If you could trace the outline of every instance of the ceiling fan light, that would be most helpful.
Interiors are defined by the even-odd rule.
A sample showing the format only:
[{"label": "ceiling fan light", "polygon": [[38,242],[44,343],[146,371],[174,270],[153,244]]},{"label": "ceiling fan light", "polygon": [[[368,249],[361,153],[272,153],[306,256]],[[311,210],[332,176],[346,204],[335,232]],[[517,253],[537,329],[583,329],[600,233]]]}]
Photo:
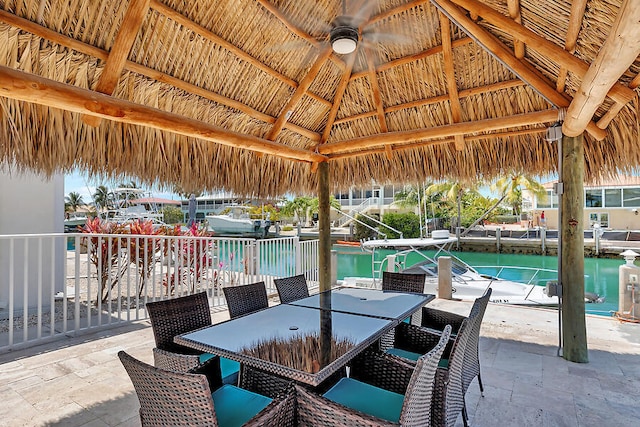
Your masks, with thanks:
[{"label": "ceiling fan light", "polygon": [[331,31],[330,40],[334,52],[338,54],[347,54],[352,53],[356,49],[358,37],[358,31],[352,27],[346,26],[338,26]]}]

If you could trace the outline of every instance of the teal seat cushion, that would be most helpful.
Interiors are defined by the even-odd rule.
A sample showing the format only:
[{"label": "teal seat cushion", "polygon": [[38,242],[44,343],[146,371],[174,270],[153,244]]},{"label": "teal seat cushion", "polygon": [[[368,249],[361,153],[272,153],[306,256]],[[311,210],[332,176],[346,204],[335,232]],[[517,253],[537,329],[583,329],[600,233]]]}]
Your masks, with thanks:
[{"label": "teal seat cushion", "polygon": [[[240,366],[239,362],[234,361],[226,358],[220,357],[220,364],[222,380],[223,384],[237,384],[239,375]],[[199,360],[201,364],[213,357],[215,357],[215,355],[208,353],[204,353],[199,356]]]},{"label": "teal seat cushion", "polygon": [[237,387],[232,385],[225,384],[212,394],[216,416],[219,427],[240,427],[256,415],[270,403],[272,399]]},{"label": "teal seat cushion", "polygon": [[409,324],[411,323],[411,317],[409,317],[405,319],[404,318],[403,322]]},{"label": "teal seat cushion", "polygon": [[404,399],[403,395],[385,390],[350,378],[342,378],[339,382],[323,395],[328,399],[348,407],[367,414],[396,423],[399,422]]},{"label": "teal seat cushion", "polygon": [[408,351],[396,348],[391,348],[385,351],[389,354],[390,354],[407,359],[414,361],[417,361],[421,355],[421,354]]}]

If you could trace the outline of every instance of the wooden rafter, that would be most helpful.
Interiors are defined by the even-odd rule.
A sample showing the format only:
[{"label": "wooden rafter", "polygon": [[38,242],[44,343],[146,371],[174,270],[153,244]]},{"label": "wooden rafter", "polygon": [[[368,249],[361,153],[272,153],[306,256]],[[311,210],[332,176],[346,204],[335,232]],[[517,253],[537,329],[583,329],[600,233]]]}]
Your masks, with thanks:
[{"label": "wooden rafter", "polygon": [[[597,123],[597,126],[602,129],[606,129],[610,123],[618,114],[626,104],[624,105],[619,103],[615,103],[611,108],[610,107]],[[640,86],[640,74],[629,83],[629,88],[634,89]]]},{"label": "wooden rafter", "polygon": [[[277,119],[238,101],[223,96],[216,93],[136,63],[127,60],[125,69],[164,83],[169,84],[188,93],[194,94],[242,112],[253,118],[269,124],[274,123]],[[0,9],[0,21],[7,23],[37,36],[87,55],[106,61],[109,53],[101,49],[83,42],[61,34],[30,21],[16,16]],[[287,123],[285,127],[314,141],[319,141],[321,135],[317,133],[297,125]]]},{"label": "wooden rafter", "polygon": [[295,91],[281,112],[271,130],[268,137],[269,140],[275,140],[282,130],[285,124],[292,113],[295,106],[300,101],[307,91],[309,87],[317,76],[321,69],[333,52],[331,46],[326,46],[322,51],[309,71],[299,84]]},{"label": "wooden rafter", "polygon": [[369,26],[380,21],[414,8],[425,3],[427,3],[431,0],[414,0],[390,9],[377,15],[375,15],[368,19],[361,27],[365,28]]},{"label": "wooden rafter", "polygon": [[[513,72],[532,87],[552,104],[559,108],[565,108],[569,106],[571,99],[568,95],[558,93],[549,81],[539,73],[516,58],[508,48],[503,43],[490,33],[471,20],[465,13],[454,4],[447,0],[432,0],[443,12],[466,32],[472,35],[477,41],[482,46],[504,64]],[[586,130],[597,140],[603,140],[606,136],[606,132],[597,127],[595,123],[591,122]]]},{"label": "wooden rafter", "polygon": [[[142,25],[144,19],[149,9],[150,0],[132,0],[129,4],[125,15],[101,75],[97,84],[95,90],[104,94],[111,95],[116,87],[125,65],[131,49],[137,35]],[[94,127],[99,125],[101,120],[94,116],[83,116],[82,120],[87,124]]]},{"label": "wooden rafter", "polygon": [[[458,92],[458,97],[462,98],[505,89],[522,86],[527,84],[518,78],[492,84],[482,86],[474,88],[464,89]],[[389,113],[406,109],[413,108],[445,102],[449,99],[449,95],[442,95],[434,97],[413,101],[384,108],[385,113]],[[375,116],[376,111],[370,111],[342,118],[335,121],[334,124],[339,124]]]},{"label": "wooden rafter", "polygon": [[[369,74],[369,81],[372,93],[373,100],[381,133],[387,133],[388,130],[381,93],[379,88],[377,74],[375,70],[375,65],[373,59],[373,52],[369,49],[365,47],[365,52],[367,67]],[[385,147],[387,156],[390,160],[392,157],[392,147],[388,145]]]},{"label": "wooden rafter", "polygon": [[604,100],[609,90],[635,61],[640,53],[640,10],[635,1],[625,0],[619,10],[618,15],[605,42],[601,47],[597,56],[584,76],[574,99],[568,109],[562,128],[563,134],[573,138],[582,134],[598,108]]},{"label": "wooden rafter", "polygon": [[[584,13],[586,6],[587,0],[573,0],[572,2],[568,28],[565,40],[565,50],[573,55],[575,51],[580,29],[582,24]],[[559,92],[563,92],[565,88],[567,75],[568,75],[568,70],[565,66],[561,66],[558,75],[556,90]]]},{"label": "wooden rafter", "polygon": [[[260,4],[288,28],[291,32],[309,42],[311,45],[320,50],[324,48],[323,44],[310,35],[300,29],[292,23],[289,20],[279,9],[268,0],[255,0]],[[343,70],[346,66],[343,60],[331,52],[330,59]]]},{"label": "wooden rafter", "polygon": [[325,127],[325,128],[321,137],[320,144],[326,143],[330,135],[331,130],[333,126],[345,91],[348,83],[357,54],[357,50],[347,58],[345,71],[343,73],[335,94],[332,107],[329,113]]},{"label": "wooden rafter", "polygon": [[[456,81],[452,47],[451,42],[451,24],[449,20],[446,16],[439,12],[439,17],[443,50],[443,60],[451,113],[452,124],[462,122],[462,109],[458,93],[457,83]],[[456,150],[460,151],[464,149],[464,135],[455,135],[454,137]]]},{"label": "wooden rafter", "polygon": [[[522,22],[520,4],[520,0],[507,0],[509,15],[516,23],[521,24]],[[515,37],[513,41],[514,45],[514,53],[516,58],[520,59],[524,58],[525,54],[525,44],[520,40]]]},{"label": "wooden rafter", "polygon": [[234,132],[177,114],[119,99],[93,91],[69,85],[6,67],[0,65],[0,96],[12,99],[94,116],[122,123],[142,126],[213,142],[223,145],[299,161],[314,162],[326,161],[326,157],[310,151],[296,148],[257,137]]},{"label": "wooden rafter", "polygon": [[[400,66],[442,53],[442,45],[439,45],[424,51],[381,64],[376,67],[376,72],[380,73],[389,69]],[[466,37],[452,41],[452,47],[456,48],[473,42],[473,39]],[[350,80],[354,80],[368,76],[367,75],[367,71],[361,71],[363,72],[353,73]]]},{"label": "wooden rafter", "polygon": [[328,143],[318,147],[320,153],[325,155],[380,147],[390,144],[404,144],[429,139],[446,138],[479,132],[487,132],[514,127],[534,125],[557,121],[558,113],[554,108],[537,112],[469,122],[465,122],[418,130],[393,132],[357,138],[334,143]]},{"label": "wooden rafter", "polygon": [[[209,30],[199,25],[158,0],[151,0],[151,8],[204,38],[226,49],[235,55],[269,75],[294,88],[299,85],[296,81],[280,73],[231,43]],[[322,97],[312,92],[306,94],[317,101],[331,107],[331,103]]]},{"label": "wooden rafter", "polygon": [[[464,140],[468,142],[473,142],[490,138],[498,139],[499,138],[509,138],[518,136],[545,133],[548,129],[546,126],[542,128],[527,129],[523,130],[499,132],[478,135],[468,136]],[[447,139],[424,140],[417,142],[400,145],[394,147],[394,151],[399,151],[419,148],[427,146],[449,144],[455,142],[453,138],[445,138]],[[378,154],[386,152],[385,148],[373,148],[371,149],[366,149],[353,152],[345,152],[329,155],[329,161],[333,161],[342,159],[369,155],[378,153]]]},{"label": "wooden rafter", "polygon": [[[475,0],[432,0],[441,7],[447,6],[447,10],[451,10],[456,4],[468,10],[476,13],[488,22],[506,32],[520,39],[533,49],[559,65],[567,67],[567,69],[582,78],[589,68],[589,64],[576,57],[560,47],[498,12],[486,5]],[[635,97],[635,93],[627,87],[621,84],[615,84],[607,95],[616,102],[626,103]]]}]

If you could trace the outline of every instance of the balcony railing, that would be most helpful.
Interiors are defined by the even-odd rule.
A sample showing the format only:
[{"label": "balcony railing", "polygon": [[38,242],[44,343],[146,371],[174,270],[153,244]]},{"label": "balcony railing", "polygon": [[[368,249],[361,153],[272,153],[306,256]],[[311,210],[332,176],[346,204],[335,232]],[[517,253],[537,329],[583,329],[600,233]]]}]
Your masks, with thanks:
[{"label": "balcony railing", "polygon": [[171,298],[206,290],[213,307],[226,306],[221,287],[264,281],[270,294],[275,294],[274,278],[304,273],[311,284],[318,280],[318,241],[300,242],[297,237],[258,240],[254,239],[180,236],[159,236],[90,234],[75,233],[71,234],[0,235],[0,352],[34,345],[61,337],[146,319],[145,304],[150,301]]}]

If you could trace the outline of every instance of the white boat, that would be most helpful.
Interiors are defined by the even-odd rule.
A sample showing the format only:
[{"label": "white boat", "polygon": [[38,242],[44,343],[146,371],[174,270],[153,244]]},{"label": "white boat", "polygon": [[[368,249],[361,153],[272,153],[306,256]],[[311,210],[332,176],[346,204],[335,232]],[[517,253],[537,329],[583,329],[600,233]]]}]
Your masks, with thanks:
[{"label": "white boat", "polygon": [[[426,274],[425,293],[437,294],[438,279],[437,258],[444,255],[452,257],[452,290],[453,298],[464,300],[474,300],[483,295],[487,288],[492,288],[491,302],[505,304],[536,306],[558,306],[558,296],[547,296],[546,287],[536,284],[541,276],[540,272],[547,272],[545,284],[553,270],[532,268],[514,267],[523,270],[531,270],[530,278],[524,283],[519,282],[481,273],[450,253],[446,248],[458,240],[446,231],[438,230],[433,233],[434,238],[392,239],[371,240],[361,242],[362,249],[372,254],[372,269],[374,277],[369,279],[357,278],[345,278],[343,283],[352,286],[377,286],[384,270],[398,270],[408,273],[419,273]],[[423,257],[424,261],[406,267],[405,262],[409,253],[416,253]],[[399,250],[395,254],[382,258],[377,251],[383,248],[389,248]],[[420,250],[431,249],[436,250],[436,254],[430,257]],[[588,302],[600,302],[597,296],[588,295]],[[511,267],[498,267],[503,271]],[[553,277],[557,280],[557,271]]]},{"label": "white boat", "polygon": [[149,220],[159,225],[166,225],[163,221],[164,215],[160,212],[157,204],[148,200],[155,200],[151,197],[143,198],[147,194],[145,190],[134,188],[116,188],[111,192],[115,208],[101,213],[101,218],[108,221],[124,224],[130,223],[136,220],[145,221]]},{"label": "white boat", "polygon": [[266,220],[256,219],[250,219],[248,211],[251,207],[243,206],[232,206],[230,212],[225,215],[207,215],[205,218],[208,224],[209,229],[218,235],[250,235],[258,237],[266,237],[268,233],[271,223],[268,214]]},{"label": "white boat", "polygon": [[73,212],[67,215],[69,216],[64,219],[64,232],[76,232],[79,226],[84,226],[88,218],[85,212]]}]

